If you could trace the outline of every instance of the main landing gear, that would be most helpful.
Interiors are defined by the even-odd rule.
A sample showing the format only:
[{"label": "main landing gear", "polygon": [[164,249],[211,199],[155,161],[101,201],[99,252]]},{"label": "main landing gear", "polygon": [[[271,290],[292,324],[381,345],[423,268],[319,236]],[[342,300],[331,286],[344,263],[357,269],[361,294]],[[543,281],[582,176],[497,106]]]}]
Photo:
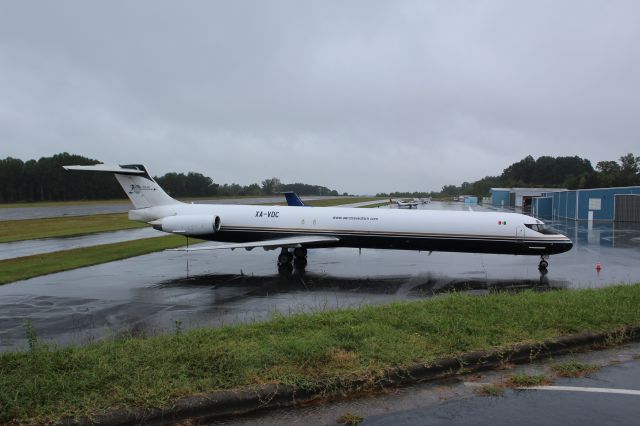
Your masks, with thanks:
[{"label": "main landing gear", "polygon": [[550,256],[542,255],[541,254],[541,259],[538,268],[540,272],[547,272],[548,265],[549,265],[547,260],[549,257]]},{"label": "main landing gear", "polygon": [[307,249],[303,247],[297,247],[291,251],[287,248],[282,248],[277,260],[278,268],[279,272],[283,274],[287,274],[292,272],[294,267],[299,270],[304,270],[307,264]]}]

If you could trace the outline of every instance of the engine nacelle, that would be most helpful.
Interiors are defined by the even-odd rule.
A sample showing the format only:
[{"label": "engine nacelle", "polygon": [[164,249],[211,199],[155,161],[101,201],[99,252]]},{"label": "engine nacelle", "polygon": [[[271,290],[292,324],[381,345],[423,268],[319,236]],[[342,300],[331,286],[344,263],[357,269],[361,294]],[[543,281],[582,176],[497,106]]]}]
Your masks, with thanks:
[{"label": "engine nacelle", "polygon": [[183,235],[203,235],[216,233],[220,230],[221,222],[220,217],[216,215],[178,215],[174,216],[169,216],[153,222],[153,227],[158,230]]}]

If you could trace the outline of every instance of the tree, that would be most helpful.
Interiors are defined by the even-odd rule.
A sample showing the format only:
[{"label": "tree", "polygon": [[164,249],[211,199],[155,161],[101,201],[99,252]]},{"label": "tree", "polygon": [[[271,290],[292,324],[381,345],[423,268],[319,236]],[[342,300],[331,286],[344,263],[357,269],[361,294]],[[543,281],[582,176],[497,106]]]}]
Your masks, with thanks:
[{"label": "tree", "polygon": [[619,184],[623,186],[630,186],[640,184],[640,173],[639,175],[640,167],[640,157],[635,157],[631,152],[619,158],[621,166],[620,171]]},{"label": "tree", "polygon": [[281,184],[282,186],[281,182],[278,178],[274,177],[270,179],[266,179],[262,181],[262,192],[266,195],[271,195],[280,190]]}]

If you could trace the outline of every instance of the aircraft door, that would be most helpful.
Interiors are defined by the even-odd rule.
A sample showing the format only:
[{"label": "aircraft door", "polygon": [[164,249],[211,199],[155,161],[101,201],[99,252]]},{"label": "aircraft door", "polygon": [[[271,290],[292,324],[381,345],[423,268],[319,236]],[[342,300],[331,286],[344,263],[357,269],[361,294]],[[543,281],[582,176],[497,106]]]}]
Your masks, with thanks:
[{"label": "aircraft door", "polygon": [[525,228],[521,226],[518,226],[516,229],[516,237],[520,239],[524,239],[525,235]]}]

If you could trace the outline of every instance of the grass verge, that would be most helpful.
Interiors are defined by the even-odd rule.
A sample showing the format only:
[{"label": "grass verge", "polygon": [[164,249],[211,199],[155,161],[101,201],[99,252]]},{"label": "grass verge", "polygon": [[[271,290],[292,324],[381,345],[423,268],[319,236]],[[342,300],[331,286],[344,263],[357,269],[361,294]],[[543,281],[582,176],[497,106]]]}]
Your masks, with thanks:
[{"label": "grass verge", "polygon": [[428,364],[444,356],[457,356],[470,351],[508,347],[519,342],[535,343],[572,333],[615,330],[625,325],[640,325],[640,284],[595,290],[561,291],[540,293],[529,291],[517,294],[494,294],[480,298],[461,294],[430,300],[288,316],[276,315],[268,322],[187,331],[149,338],[129,338],[107,341],[80,347],[49,349],[34,344],[35,350],[0,354],[0,421],[35,422],[55,421],[66,415],[89,415],[111,409],[131,407],[166,407],[182,396],[225,389],[243,388],[270,383],[286,384],[308,389],[320,386],[328,393],[339,392],[341,380],[359,378],[374,386],[387,369],[421,363]]},{"label": "grass verge", "polygon": [[30,208],[53,207],[57,207],[81,205],[94,205],[117,204],[130,204],[129,198],[122,198],[120,199],[88,200],[62,201],[49,201],[27,202],[4,203],[0,203],[0,209],[11,208]]},{"label": "grass verge", "polygon": [[146,224],[129,220],[126,213],[118,213],[114,214],[103,214],[83,216],[74,216],[40,219],[14,220],[0,222],[0,243],[3,243],[26,240],[59,237],[67,237],[102,232],[138,228],[148,226]]},{"label": "grass verge", "polygon": [[[75,249],[4,260],[0,260],[0,284],[5,284],[11,282],[34,277],[73,269],[132,257],[170,248],[180,247],[186,245],[186,239],[182,236],[171,235],[164,237],[158,237]],[[200,240],[190,239],[190,243],[200,242]]]}]

